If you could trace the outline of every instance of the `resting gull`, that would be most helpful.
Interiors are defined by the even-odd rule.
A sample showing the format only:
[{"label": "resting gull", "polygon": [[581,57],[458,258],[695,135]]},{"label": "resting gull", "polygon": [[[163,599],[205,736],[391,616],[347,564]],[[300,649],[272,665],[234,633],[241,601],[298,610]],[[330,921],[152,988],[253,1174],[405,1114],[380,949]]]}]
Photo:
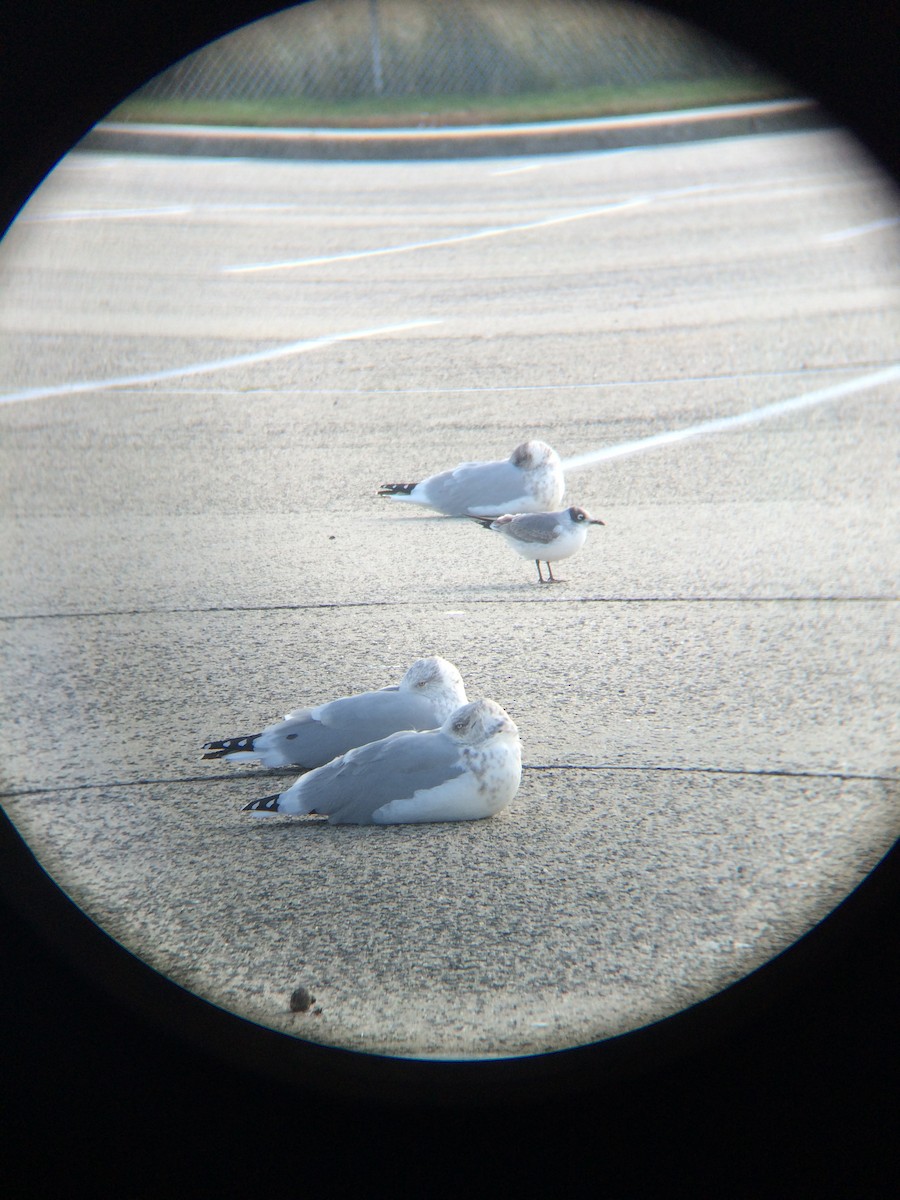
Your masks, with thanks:
[{"label": "resting gull", "polygon": [[388,483],[379,488],[378,495],[431,508],[449,516],[496,516],[505,512],[540,512],[554,508],[561,503],[565,488],[562,464],[557,452],[540,440],[529,440],[517,446],[508,459],[489,462],[468,462],[415,483]]},{"label": "resting gull", "polygon": [[319,706],[292,711],[283,721],[268,727],[261,733],[205,743],[203,759],[257,760],[267,767],[295,766],[310,769],[320,766],[353,748],[377,740],[400,730],[424,730],[436,728],[467,699],[462,679],[455,665],[440,657],[432,656],[419,659],[410,666],[398,685],[338,699]]},{"label": "resting gull", "polygon": [[521,750],[517,727],[501,706],[492,700],[481,700],[461,706],[438,729],[422,732],[400,732],[358,748],[301,777],[286,791],[247,804],[242,811],[255,813],[316,814],[326,816],[331,824],[390,824],[471,820],[493,816],[509,803],[517,791],[521,776]]}]

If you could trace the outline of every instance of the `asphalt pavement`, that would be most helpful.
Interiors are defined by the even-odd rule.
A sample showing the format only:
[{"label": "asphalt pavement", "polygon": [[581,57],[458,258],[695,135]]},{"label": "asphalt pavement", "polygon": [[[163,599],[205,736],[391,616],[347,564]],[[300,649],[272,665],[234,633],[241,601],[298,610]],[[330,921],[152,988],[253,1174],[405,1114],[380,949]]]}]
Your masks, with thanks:
[{"label": "asphalt pavement", "polygon": [[[4,499],[4,806],[47,870],[91,917],[136,954],[200,996],[252,1020],[324,1044],[409,1056],[467,1058],[539,1052],[607,1037],[675,1012],[746,975],[823,918],[883,856],[899,832],[896,729],[897,437],[898,230],[896,198],[838,132],[796,131],[668,146],[421,162],[314,162],[73,152],[53,174],[0,245]],[[471,696],[498,700],[521,727],[525,769],[518,797],[498,818],[474,823],[383,828],[330,827],[314,819],[247,818],[240,806],[279,787],[284,775],[199,760],[203,741],[255,731],[295,707],[395,681],[414,658],[433,652],[457,663]],[[547,439],[565,459],[624,448],[568,471],[568,498],[604,519],[552,588],[537,585],[535,569],[474,523],[429,515],[375,495],[381,482],[416,478],[466,460],[506,456],[525,436]],[[666,445],[645,439],[743,413],[754,418]],[[288,997],[301,984],[317,997],[309,1012],[291,1013]],[[775,416],[762,410],[802,396],[809,402]]]}]

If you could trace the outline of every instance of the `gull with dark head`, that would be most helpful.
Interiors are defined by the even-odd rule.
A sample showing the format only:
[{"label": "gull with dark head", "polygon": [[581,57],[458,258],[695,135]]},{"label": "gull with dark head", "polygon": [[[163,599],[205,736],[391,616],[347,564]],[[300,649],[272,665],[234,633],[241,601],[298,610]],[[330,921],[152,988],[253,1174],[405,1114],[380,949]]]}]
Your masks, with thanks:
[{"label": "gull with dark head", "polygon": [[476,820],[494,815],[512,801],[521,780],[521,750],[517,726],[501,706],[492,700],[481,700],[458,707],[438,729],[422,732],[401,732],[360,747],[302,776],[288,790],[247,804],[242,811],[260,814],[322,815],[333,824],[392,824]]},{"label": "gull with dark head", "polygon": [[268,727],[261,733],[205,743],[203,759],[227,759],[233,761],[258,761],[267,767],[295,766],[306,769],[316,768],[353,748],[385,737],[400,730],[424,730],[436,728],[467,699],[461,674],[453,664],[437,655],[415,660],[398,684],[334,700],[319,706],[294,710],[282,721]]},{"label": "gull with dark head", "polygon": [[505,512],[539,512],[554,508],[561,503],[565,488],[562,464],[558,454],[546,442],[530,440],[518,445],[508,459],[488,462],[467,462],[416,483],[387,483],[379,488],[378,495],[430,508],[449,516],[496,516]]},{"label": "gull with dark head", "polygon": [[[486,517],[472,517],[483,526],[500,534],[513,549],[523,557],[535,561],[540,583],[565,582],[552,574],[551,563],[575,554],[584,544],[589,526],[606,524],[602,520],[591,517],[585,509],[576,505],[557,512],[505,514],[493,520]],[[542,576],[541,561],[547,564],[548,578]]]}]

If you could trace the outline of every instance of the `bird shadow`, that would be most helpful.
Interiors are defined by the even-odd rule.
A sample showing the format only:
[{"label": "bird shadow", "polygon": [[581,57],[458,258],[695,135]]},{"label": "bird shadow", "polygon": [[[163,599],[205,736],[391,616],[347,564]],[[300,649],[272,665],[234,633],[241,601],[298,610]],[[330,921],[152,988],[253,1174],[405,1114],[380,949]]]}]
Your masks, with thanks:
[{"label": "bird shadow", "polygon": [[398,517],[403,520],[415,520],[421,522],[437,523],[462,522],[469,518],[436,513],[411,512],[405,513],[396,512],[394,513],[379,513],[373,516],[373,520],[384,522],[396,521]]},{"label": "bird shadow", "polygon": [[565,588],[569,585],[569,581],[565,579],[555,579],[549,582],[540,583],[535,579],[533,580],[525,580],[518,583],[476,583],[466,585],[465,591],[479,594],[494,593],[497,599],[503,599],[506,593],[513,592],[517,594],[530,593],[537,595],[548,595],[555,591],[557,584]]},{"label": "bird shadow", "polygon": [[246,819],[233,829],[235,836],[258,836],[274,842],[285,838],[324,836],[328,834],[344,839],[375,836],[382,837],[397,836],[395,831],[409,829],[410,825],[396,824],[392,825],[344,823],[332,824],[326,816],[315,814],[270,814],[238,813]]},{"label": "bird shadow", "polygon": [[282,838],[290,836],[316,836],[320,832],[332,827],[326,817],[314,815],[268,814],[239,813],[242,819],[243,833],[248,832],[248,827],[253,830],[253,835],[268,838]]}]

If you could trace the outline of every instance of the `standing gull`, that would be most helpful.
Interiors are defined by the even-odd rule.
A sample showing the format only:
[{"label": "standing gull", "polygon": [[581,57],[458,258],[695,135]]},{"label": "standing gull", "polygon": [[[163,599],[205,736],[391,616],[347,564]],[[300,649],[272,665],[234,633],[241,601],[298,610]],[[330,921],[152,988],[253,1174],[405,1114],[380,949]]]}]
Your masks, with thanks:
[{"label": "standing gull", "polygon": [[286,791],[247,804],[241,811],[257,813],[316,814],[327,816],[330,823],[389,824],[473,820],[492,816],[506,806],[516,794],[521,778],[521,749],[517,727],[502,707],[492,700],[481,700],[461,706],[438,729],[422,732],[400,732],[356,749],[301,777]]},{"label": "standing gull", "polygon": [[539,512],[554,508],[561,503],[565,488],[562,464],[558,455],[546,442],[531,440],[518,445],[508,459],[489,462],[468,462],[415,483],[388,483],[379,488],[378,495],[431,508],[449,516],[494,516],[506,512]]},{"label": "standing gull", "polygon": [[424,730],[436,728],[467,699],[462,679],[455,665],[440,657],[434,656],[416,660],[406,672],[398,685],[338,699],[316,707],[299,709],[288,714],[284,721],[269,726],[262,733],[205,743],[203,759],[257,760],[267,767],[295,766],[310,769],[318,767],[353,748],[385,737],[400,730]]},{"label": "standing gull", "polygon": [[[573,506],[560,511],[524,514],[505,514],[494,520],[486,517],[472,517],[483,526],[500,534],[521,557],[533,559],[538,569],[539,583],[563,582],[553,575],[550,563],[574,555],[584,545],[589,525],[605,525],[603,521],[592,517],[581,507]],[[549,577],[544,579],[541,569],[541,561],[546,563]]]}]

